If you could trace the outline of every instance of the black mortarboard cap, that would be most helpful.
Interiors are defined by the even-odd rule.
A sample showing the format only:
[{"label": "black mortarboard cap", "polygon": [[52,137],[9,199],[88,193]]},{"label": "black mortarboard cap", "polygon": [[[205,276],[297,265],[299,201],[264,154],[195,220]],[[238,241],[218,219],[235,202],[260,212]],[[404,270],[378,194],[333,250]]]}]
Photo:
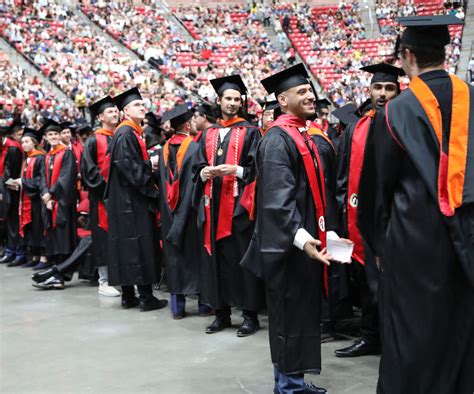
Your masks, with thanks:
[{"label": "black mortarboard cap", "polygon": [[327,99],[326,98],[322,99],[316,100],[316,105],[317,109],[325,109],[331,106],[331,102]]},{"label": "black mortarboard cap", "polygon": [[145,117],[147,121],[147,125],[154,129],[160,128],[161,126],[162,118],[158,116],[156,116],[153,112],[149,111],[151,112],[146,113]]},{"label": "black mortarboard cap", "polygon": [[213,105],[206,103],[202,103],[191,109],[195,112],[198,112],[214,119],[217,117],[216,110],[216,109]]},{"label": "black mortarboard cap", "polygon": [[115,104],[118,108],[119,110],[123,110],[126,105],[135,100],[142,100],[141,94],[140,93],[137,87],[133,87],[135,88],[129,89],[130,90],[124,92],[113,98],[113,100]]},{"label": "black mortarboard cap", "polygon": [[59,123],[55,121],[52,119],[46,119],[45,123],[44,123],[38,131],[40,131],[44,134],[49,131],[52,130],[58,132],[62,131],[61,130]]},{"label": "black mortarboard cap", "polygon": [[221,97],[224,91],[230,89],[238,91],[243,95],[247,95],[247,89],[240,75],[233,75],[224,77],[210,80],[210,82],[217,94]]},{"label": "black mortarboard cap", "polygon": [[260,81],[269,94],[274,93],[276,97],[281,93],[291,88],[302,85],[306,84],[310,84],[309,76],[303,64],[301,63],[293,66]]},{"label": "black mortarboard cap", "polygon": [[401,44],[418,47],[437,47],[441,48],[450,43],[449,25],[459,25],[465,23],[454,15],[436,15],[434,16],[422,16],[402,17],[397,19],[400,24],[406,28],[403,32],[401,38]]},{"label": "black mortarboard cap", "polygon": [[371,84],[381,82],[391,82],[397,84],[399,76],[403,76],[405,74],[402,68],[396,67],[387,63],[379,63],[360,68],[360,70],[373,74],[372,81],[371,79]]},{"label": "black mortarboard cap", "polygon": [[273,101],[268,101],[263,104],[263,111],[275,110],[276,109],[280,107],[279,102],[276,100],[271,100]]},{"label": "black mortarboard cap", "polygon": [[34,138],[37,142],[41,142],[41,140],[43,136],[43,133],[40,128],[40,130],[36,130],[29,127],[25,127],[23,130],[22,138],[23,137],[29,137]]},{"label": "black mortarboard cap", "polygon": [[114,101],[111,96],[106,96],[100,100],[95,102],[88,107],[92,117],[96,117],[100,114],[106,109],[108,108],[115,107],[116,105]]},{"label": "black mortarboard cap", "polygon": [[5,136],[9,134],[10,127],[5,125],[4,126],[0,126],[0,136]]},{"label": "black mortarboard cap", "polygon": [[79,123],[76,128],[76,133],[82,136],[83,135],[91,133],[93,131],[90,125],[86,123]]},{"label": "black mortarboard cap", "polygon": [[72,122],[68,121],[63,121],[65,122],[61,122],[59,125],[61,129],[61,130],[70,129],[72,132],[72,129],[76,129],[73,126]]},{"label": "black mortarboard cap", "polygon": [[191,119],[193,115],[193,111],[189,110],[186,104],[182,104],[177,106],[170,110],[164,113],[162,118],[162,122],[170,121],[170,124],[173,129],[175,129],[182,125]]},{"label": "black mortarboard cap", "polygon": [[23,124],[20,117],[18,116],[16,117],[15,117],[12,123],[9,127],[8,133],[6,134],[11,134],[17,131],[23,127]]},{"label": "black mortarboard cap", "polygon": [[332,115],[338,119],[342,124],[347,125],[357,123],[360,118],[357,113],[358,109],[357,108],[354,104],[350,103],[340,108],[339,108],[332,112]]}]

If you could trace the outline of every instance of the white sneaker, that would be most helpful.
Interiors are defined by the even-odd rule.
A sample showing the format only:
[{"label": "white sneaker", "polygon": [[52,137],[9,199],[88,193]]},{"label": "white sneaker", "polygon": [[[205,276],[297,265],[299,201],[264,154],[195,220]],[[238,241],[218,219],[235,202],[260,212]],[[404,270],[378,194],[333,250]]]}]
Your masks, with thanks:
[{"label": "white sneaker", "polygon": [[100,284],[98,288],[98,293],[103,296],[112,297],[117,297],[121,295],[121,292],[119,291],[114,287],[107,284]]}]

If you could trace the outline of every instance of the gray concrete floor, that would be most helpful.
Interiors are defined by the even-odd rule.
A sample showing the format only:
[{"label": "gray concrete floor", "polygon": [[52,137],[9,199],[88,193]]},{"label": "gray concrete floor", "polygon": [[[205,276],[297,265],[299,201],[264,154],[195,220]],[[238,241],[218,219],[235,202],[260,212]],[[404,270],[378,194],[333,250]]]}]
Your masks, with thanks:
[{"label": "gray concrete floor", "polygon": [[[195,299],[189,302],[189,316],[180,321],[171,320],[169,309],[143,313],[136,309],[120,310],[120,298],[107,298],[97,295],[97,288],[74,279],[64,291],[38,291],[31,286],[30,269],[7,268],[3,265],[0,270],[0,393],[9,393],[226,393],[272,393],[273,383],[272,367],[270,362],[266,319],[262,319],[263,329],[251,338],[237,338],[235,332],[242,319],[236,315],[232,316],[235,328],[213,335],[206,335],[203,328],[213,320],[196,316],[197,308]],[[326,388],[332,394],[346,393],[357,394],[375,393],[378,359],[372,356],[343,360],[333,356],[334,350],[350,342],[333,342],[322,345],[323,371],[319,377],[308,375],[307,380]]]}]

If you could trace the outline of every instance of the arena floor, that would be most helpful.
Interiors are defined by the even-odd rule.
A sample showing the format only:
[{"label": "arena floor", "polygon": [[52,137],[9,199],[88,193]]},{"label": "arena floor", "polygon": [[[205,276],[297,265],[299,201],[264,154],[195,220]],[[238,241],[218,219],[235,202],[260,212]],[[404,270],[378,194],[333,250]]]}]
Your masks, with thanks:
[{"label": "arena floor", "polygon": [[[266,319],[262,319],[263,328],[257,335],[246,338],[237,338],[235,333],[241,317],[234,316],[235,329],[212,335],[204,335],[204,328],[213,318],[198,318],[196,300],[191,300],[188,310],[190,316],[180,321],[171,320],[169,309],[144,313],[135,310],[120,310],[120,298],[105,298],[98,295],[95,287],[74,279],[63,291],[38,291],[31,286],[29,270],[0,266],[0,393],[226,393],[272,393],[273,385],[272,367],[270,363]],[[307,376],[307,380],[326,388],[330,394],[346,393],[363,394],[375,392],[378,358],[371,356],[354,359],[339,359],[333,356],[334,350],[350,342],[323,343],[323,371],[320,377]]]}]

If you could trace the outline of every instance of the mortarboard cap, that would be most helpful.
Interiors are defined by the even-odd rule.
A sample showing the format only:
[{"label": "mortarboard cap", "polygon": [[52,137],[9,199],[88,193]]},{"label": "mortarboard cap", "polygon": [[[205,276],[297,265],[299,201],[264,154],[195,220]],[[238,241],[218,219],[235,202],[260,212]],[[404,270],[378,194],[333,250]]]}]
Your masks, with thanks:
[{"label": "mortarboard cap", "polygon": [[276,100],[271,100],[273,101],[268,101],[263,104],[263,111],[275,110],[276,109],[280,107],[279,102]]},{"label": "mortarboard cap", "polygon": [[45,123],[44,123],[38,131],[39,131],[44,134],[45,134],[49,131],[54,131],[59,133],[61,130],[59,123],[55,121],[52,119],[46,119]]},{"label": "mortarboard cap", "polygon": [[7,134],[11,134],[17,131],[23,127],[23,125],[20,117],[18,116],[19,117],[15,117],[12,123],[9,127]]},{"label": "mortarboard cap", "polygon": [[224,77],[210,80],[210,82],[218,96],[222,96],[225,90],[231,89],[238,91],[243,95],[247,95],[247,89],[240,75],[233,75]]},{"label": "mortarboard cap", "polygon": [[88,134],[92,133],[93,130],[92,129],[90,125],[86,123],[81,123],[77,125],[76,129],[76,133],[82,136]]},{"label": "mortarboard cap", "polygon": [[207,103],[201,103],[192,109],[192,111],[205,115],[213,119],[215,119],[217,116],[215,107]]},{"label": "mortarboard cap", "polygon": [[360,70],[373,74],[372,81],[371,79],[371,84],[381,82],[391,82],[397,84],[399,76],[405,75],[403,69],[394,66],[387,63],[379,63],[360,68]]},{"label": "mortarboard cap", "polygon": [[303,64],[300,63],[273,75],[260,81],[269,94],[274,93],[276,97],[283,92],[291,88],[302,85],[306,84],[310,84],[309,76]]},{"label": "mortarboard cap", "polygon": [[116,105],[114,101],[111,96],[106,96],[100,100],[95,102],[88,107],[92,117],[96,117],[100,114],[106,109],[108,108],[115,107]]},{"label": "mortarboard cap", "polygon": [[193,111],[189,110],[186,104],[181,104],[168,111],[164,113],[162,118],[162,122],[170,121],[170,124],[173,129],[175,129],[182,125],[191,119],[193,115]]},{"label": "mortarboard cap", "polygon": [[331,102],[327,99],[326,98],[322,99],[316,100],[316,108],[319,109],[325,109],[331,106]]},{"label": "mortarboard cap", "polygon": [[5,125],[1,125],[3,126],[0,126],[0,136],[5,136],[9,134],[10,127]]},{"label": "mortarboard cap", "polygon": [[74,129],[72,122],[68,121],[64,121],[59,124],[61,130],[70,129],[72,132],[72,129]]},{"label": "mortarboard cap", "polygon": [[126,105],[127,105],[133,101],[138,100],[142,100],[142,98],[139,91],[137,87],[128,90],[124,92],[113,98],[113,100],[118,109],[122,111]]},{"label": "mortarboard cap", "polygon": [[357,111],[358,111],[357,107],[354,104],[350,103],[340,108],[339,108],[332,112],[332,115],[338,119],[339,119],[340,123],[347,125],[357,123],[360,118]]},{"label": "mortarboard cap", "polygon": [[27,127],[26,126],[23,130],[22,138],[23,137],[29,137],[34,138],[37,142],[41,142],[42,136],[43,138],[43,131],[42,133],[41,129],[37,130]]},{"label": "mortarboard cap", "polygon": [[400,42],[403,45],[419,47],[437,47],[441,48],[450,43],[449,25],[457,25],[465,23],[454,15],[436,15],[434,16],[422,16],[402,17],[397,19],[400,24],[407,28],[403,31]]},{"label": "mortarboard cap", "polygon": [[151,112],[146,113],[145,118],[147,121],[147,125],[154,129],[159,129],[161,126],[161,119],[163,118],[156,116],[153,112],[149,111]]}]

